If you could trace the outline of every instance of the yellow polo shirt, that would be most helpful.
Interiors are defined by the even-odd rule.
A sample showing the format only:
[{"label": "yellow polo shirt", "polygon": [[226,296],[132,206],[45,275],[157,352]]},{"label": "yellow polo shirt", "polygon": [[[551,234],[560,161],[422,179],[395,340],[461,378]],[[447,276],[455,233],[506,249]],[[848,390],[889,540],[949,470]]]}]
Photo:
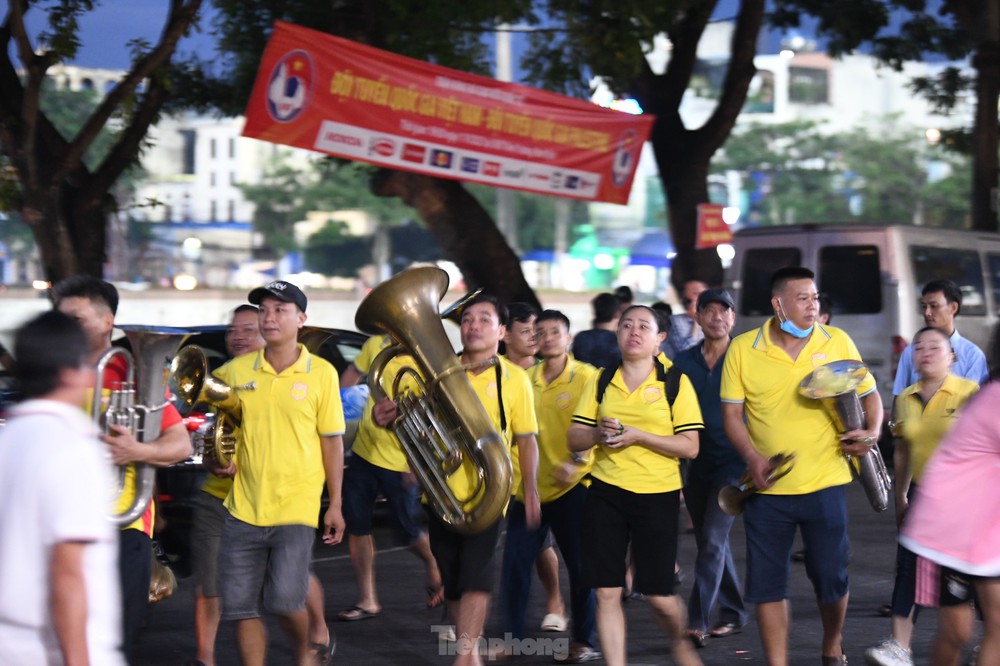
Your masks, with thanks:
[{"label": "yellow polo shirt", "polygon": [[[396,472],[407,472],[410,468],[400,442],[390,429],[378,427],[372,419],[373,399],[370,395],[366,402],[356,437],[351,450],[353,454],[378,467]],[[354,362],[355,367],[364,375],[368,372],[375,357],[384,349],[394,343],[388,335],[379,335],[368,338]],[[413,365],[412,356],[395,356],[385,367],[382,374],[382,386],[389,394],[393,382],[401,369],[407,365]]]},{"label": "yellow polo shirt", "polygon": [[[839,435],[831,418],[823,409],[821,401],[799,395],[799,384],[813,370],[827,363],[840,360],[861,360],[858,350],[845,332],[835,327],[816,325],[806,345],[794,361],[784,350],[771,342],[769,319],[762,327],[749,331],[734,338],[726,355],[723,371],[720,396],[723,403],[742,404],[752,445],[762,456],[769,457],[779,453],[793,453],[796,457],[793,468],[764,494],[787,495],[804,494],[851,482],[852,476],[840,446]],[[861,398],[875,389],[875,379],[869,372],[856,391]]]},{"label": "yellow polo shirt", "polygon": [[299,359],[279,374],[265,359],[263,350],[239,356],[217,370],[214,375],[234,388],[256,382],[253,389],[235,389],[242,408],[242,440],[234,455],[238,471],[224,505],[235,518],[255,526],[275,526],[289,524],[318,525],[321,495],[326,480],[320,437],[342,435],[345,429],[337,372],[330,363],[311,353],[299,343]]},{"label": "yellow polo shirt", "polygon": [[[703,429],[702,415],[696,394],[688,378],[682,374],[678,392],[672,410],[668,403],[663,381],[658,378],[655,367],[635,391],[630,391],[624,382],[619,368],[606,388],[602,402],[598,404],[596,395],[599,373],[595,373],[587,383],[572,418],[573,423],[596,427],[602,417],[617,418],[621,423],[658,436],[669,436],[688,431]],[[594,448],[594,465],[591,473],[594,478],[638,494],[662,493],[680,489],[682,485],[678,459],[655,452],[641,445],[632,445],[618,450],[597,444]]]},{"label": "yellow polo shirt", "polygon": [[545,503],[557,499],[575,486],[589,473],[593,466],[593,455],[586,453],[584,464],[573,464],[573,474],[568,484],[556,483],[555,471],[572,460],[567,443],[567,434],[575,408],[586,386],[598,370],[591,365],[575,360],[570,354],[563,372],[549,383],[544,382],[545,362],[534,366],[527,371],[533,385],[535,410],[539,424],[538,445],[539,452],[538,475],[538,490],[541,503]]},{"label": "yellow polo shirt", "polygon": [[910,450],[910,468],[914,482],[919,482],[926,464],[946,433],[952,428],[961,408],[980,389],[977,382],[949,374],[942,385],[925,406],[919,394],[919,383],[909,386],[896,399],[895,407],[896,433],[908,442]]}]

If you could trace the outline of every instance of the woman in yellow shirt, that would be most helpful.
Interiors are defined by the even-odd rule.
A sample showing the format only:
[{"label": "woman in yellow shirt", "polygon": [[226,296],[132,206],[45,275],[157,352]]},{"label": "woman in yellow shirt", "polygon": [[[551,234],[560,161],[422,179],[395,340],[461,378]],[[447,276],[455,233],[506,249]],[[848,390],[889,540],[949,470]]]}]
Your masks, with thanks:
[{"label": "woman in yellow shirt", "polygon": [[661,319],[647,306],[632,306],[621,315],[617,332],[622,361],[600,399],[596,396],[601,373],[590,379],[574,412],[568,436],[570,451],[580,452],[595,449],[591,485],[583,510],[583,533],[595,536],[583,543],[583,582],[596,590],[598,635],[607,665],[616,666],[626,663],[625,622],[620,604],[625,575],[626,551],[631,541],[635,569],[635,589],[644,595],[672,639],[674,661],[682,666],[702,664],[689,641],[684,640],[685,609],[676,592],[675,567],[681,482],[678,459],[696,457],[698,450],[698,430],[703,428],[699,403],[688,378],[681,376],[676,399],[670,405],[662,365],[654,359],[666,335]]},{"label": "woman in yellow shirt", "polygon": [[[958,377],[950,372],[955,356],[948,335],[940,329],[925,327],[915,334],[913,359],[920,377],[919,381],[907,388],[896,398],[894,432],[896,439],[894,458],[897,526],[901,525],[910,499],[928,461],[946,433],[950,430],[961,407],[979,388],[976,382]],[[916,614],[915,598],[917,555],[900,545],[897,549],[896,573],[892,598],[892,637],[865,652],[869,664],[913,663],[910,645]],[[945,623],[950,613],[944,612],[940,620]]]}]

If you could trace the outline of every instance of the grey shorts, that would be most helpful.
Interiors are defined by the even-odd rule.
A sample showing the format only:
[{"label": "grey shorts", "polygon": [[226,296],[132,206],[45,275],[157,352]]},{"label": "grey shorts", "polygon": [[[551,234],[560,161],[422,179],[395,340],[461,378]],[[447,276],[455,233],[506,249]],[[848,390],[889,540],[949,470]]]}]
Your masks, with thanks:
[{"label": "grey shorts", "polygon": [[279,615],[286,615],[305,608],[311,558],[316,531],[315,527],[304,525],[285,525],[270,527],[258,527],[243,522],[229,515],[225,522],[219,559],[219,586],[223,600],[223,620],[237,620],[261,617],[261,602],[265,611]]},{"label": "grey shorts", "polygon": [[191,536],[191,547],[194,583],[200,588],[200,595],[208,597],[220,597],[217,581],[219,548],[225,520],[229,514],[223,505],[225,501],[205,492],[199,492],[194,502],[193,520]]}]

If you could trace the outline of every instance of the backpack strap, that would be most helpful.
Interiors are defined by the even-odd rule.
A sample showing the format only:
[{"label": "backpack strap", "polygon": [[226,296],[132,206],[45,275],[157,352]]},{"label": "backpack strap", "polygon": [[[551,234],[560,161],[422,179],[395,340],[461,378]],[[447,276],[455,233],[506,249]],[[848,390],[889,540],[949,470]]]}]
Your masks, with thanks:
[{"label": "backpack strap", "polygon": [[[665,368],[658,358],[654,357],[654,364],[658,380],[664,384],[665,394],[671,412],[679,391],[681,372],[676,365],[671,365],[669,369]],[[597,385],[597,403],[601,404],[606,390],[619,366],[602,368]]]},{"label": "backpack strap", "polygon": [[502,436],[506,431],[507,427],[507,423],[502,394],[502,387],[501,382],[502,372],[500,359],[498,358],[495,366],[498,401],[500,417],[500,431]]}]

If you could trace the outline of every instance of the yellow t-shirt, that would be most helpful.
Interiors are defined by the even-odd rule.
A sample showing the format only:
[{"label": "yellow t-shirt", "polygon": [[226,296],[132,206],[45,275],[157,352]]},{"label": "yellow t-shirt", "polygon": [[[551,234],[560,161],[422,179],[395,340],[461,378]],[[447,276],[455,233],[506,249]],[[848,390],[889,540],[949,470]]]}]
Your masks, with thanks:
[{"label": "yellow t-shirt", "polygon": [[538,445],[539,452],[538,473],[538,490],[541,503],[557,499],[578,484],[590,471],[593,466],[593,455],[589,452],[584,456],[585,462],[581,464],[573,463],[573,475],[566,484],[558,483],[554,472],[572,459],[567,444],[567,435],[574,409],[590,379],[599,371],[592,366],[576,360],[570,355],[563,372],[550,383],[546,384],[544,377],[545,363],[539,364],[527,370],[533,386],[535,410],[539,424]]},{"label": "yellow t-shirt", "polygon": [[368,338],[363,345],[357,357],[354,359],[353,364],[358,371],[363,375],[368,372],[374,359],[382,350],[391,345],[393,341],[391,337],[387,335],[375,335]]},{"label": "yellow t-shirt", "polygon": [[[796,457],[791,471],[762,493],[780,495],[793,495],[811,493],[830,487],[850,483],[852,478],[846,459],[842,452],[836,426],[819,401],[799,395],[799,384],[813,370],[827,363],[840,360],[861,360],[859,352],[847,334],[836,327],[816,325],[806,345],[794,361],[785,351],[771,342],[769,319],[762,327],[749,331],[734,338],[726,355],[723,371],[720,396],[723,403],[742,404],[751,442],[760,454],[767,457],[780,453],[793,453]],[[861,398],[875,389],[875,379],[869,372],[856,391]]]},{"label": "yellow t-shirt", "polygon": [[[402,447],[398,439],[390,429],[377,426],[372,419],[374,400],[370,395],[366,402],[362,417],[352,449],[352,455],[356,455],[374,465],[391,471],[408,472],[410,467]],[[382,374],[382,385],[389,393],[396,376],[404,368],[413,366],[414,362],[411,356],[396,356],[385,365]]]},{"label": "yellow t-shirt", "polygon": [[896,399],[895,407],[896,433],[908,442],[910,450],[910,468],[914,482],[919,482],[926,464],[946,433],[952,428],[961,408],[980,388],[977,382],[949,374],[942,385],[925,406],[919,395],[919,383],[909,386]]},{"label": "yellow t-shirt", "polygon": [[[597,386],[600,374],[596,373],[590,378],[574,411],[572,422],[594,427],[605,417],[617,418],[621,423],[658,436],[669,436],[687,431],[703,429],[702,417],[696,393],[687,377],[681,374],[678,393],[672,410],[668,403],[663,380],[658,378],[655,366],[650,374],[634,391],[630,391],[624,382],[619,368],[608,385],[601,403],[597,403]],[[594,449],[594,464],[591,474],[594,478],[638,494],[663,493],[682,488],[678,459],[655,452],[641,445],[632,445],[618,450],[598,445]]]},{"label": "yellow t-shirt", "polygon": [[234,456],[238,473],[224,505],[235,518],[255,526],[273,526],[289,524],[318,525],[321,495],[326,480],[320,437],[342,435],[345,429],[337,372],[330,363],[311,353],[300,343],[298,360],[278,375],[266,360],[262,350],[237,357],[217,370],[214,375],[231,386],[240,387],[255,381],[255,389],[236,389],[242,412],[242,438]]},{"label": "yellow t-shirt", "polygon": [[233,479],[228,477],[219,477],[214,474],[208,473],[202,486],[201,490],[218,499],[225,500],[231,490],[233,483]]}]

